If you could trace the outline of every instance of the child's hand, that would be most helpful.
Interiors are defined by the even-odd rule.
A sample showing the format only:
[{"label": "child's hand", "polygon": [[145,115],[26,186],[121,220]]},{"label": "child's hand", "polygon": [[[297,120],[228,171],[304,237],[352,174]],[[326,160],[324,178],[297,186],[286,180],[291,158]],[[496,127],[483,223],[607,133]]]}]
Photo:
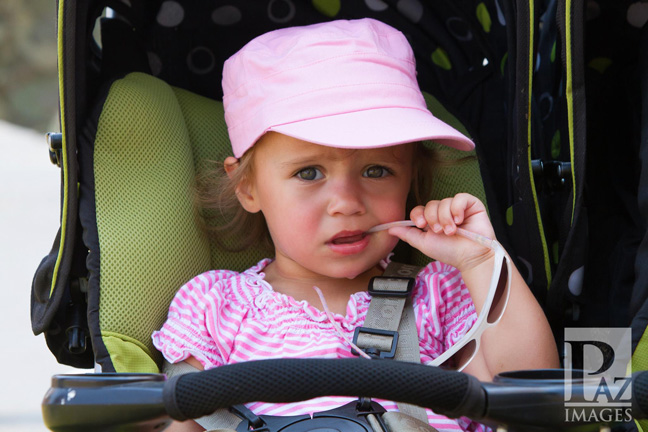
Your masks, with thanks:
[{"label": "child's hand", "polygon": [[461,193],[453,197],[438,201],[429,201],[425,207],[417,206],[410,212],[410,218],[418,228],[410,227],[396,227],[388,229],[390,234],[398,237],[428,256],[434,259],[453,266],[461,271],[474,267],[492,255],[491,250],[463,237],[456,235],[456,228],[460,226],[465,229],[485,236],[494,239],[494,232],[483,203],[471,194]]}]

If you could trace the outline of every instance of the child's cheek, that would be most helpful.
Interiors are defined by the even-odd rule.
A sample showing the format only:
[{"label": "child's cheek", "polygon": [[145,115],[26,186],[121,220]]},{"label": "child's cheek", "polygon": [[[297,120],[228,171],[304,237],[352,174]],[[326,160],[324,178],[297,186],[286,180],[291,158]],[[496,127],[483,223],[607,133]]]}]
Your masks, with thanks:
[{"label": "child's cheek", "polygon": [[378,215],[381,221],[389,222],[403,219],[407,217],[406,212],[406,200],[403,199],[402,196],[393,196],[384,198],[378,205]]},{"label": "child's cheek", "polygon": [[289,215],[282,221],[282,226],[283,236],[287,238],[290,243],[297,246],[302,245],[316,237],[319,227],[319,218],[312,212],[302,209],[293,209],[288,211]]}]

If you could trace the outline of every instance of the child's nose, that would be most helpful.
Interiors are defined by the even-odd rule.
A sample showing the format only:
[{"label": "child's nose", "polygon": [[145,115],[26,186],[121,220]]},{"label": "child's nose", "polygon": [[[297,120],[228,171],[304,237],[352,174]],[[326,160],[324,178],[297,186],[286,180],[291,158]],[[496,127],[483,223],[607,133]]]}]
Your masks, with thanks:
[{"label": "child's nose", "polygon": [[332,189],[328,207],[328,213],[331,215],[341,214],[342,215],[347,215],[364,214],[366,210],[364,203],[360,186],[355,182],[351,180],[340,180],[330,187]]}]

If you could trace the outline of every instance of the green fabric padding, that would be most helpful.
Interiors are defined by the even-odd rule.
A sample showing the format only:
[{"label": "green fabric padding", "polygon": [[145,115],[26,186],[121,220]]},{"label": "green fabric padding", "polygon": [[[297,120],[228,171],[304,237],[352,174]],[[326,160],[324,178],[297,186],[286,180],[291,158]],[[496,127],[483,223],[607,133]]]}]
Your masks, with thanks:
[{"label": "green fabric padding", "polygon": [[[632,372],[644,371],[648,370],[648,328],[642,336],[633,353],[631,362],[632,364]],[[648,420],[635,421],[638,425],[640,431],[648,431]]]},{"label": "green fabric padding", "polygon": [[[178,288],[192,277],[211,268],[246,269],[265,255],[261,252],[227,253],[210,244],[198,227],[192,194],[196,171],[208,161],[222,161],[231,151],[224,119],[222,103],[179,89],[172,88],[161,80],[141,73],[133,73],[113,83],[99,120],[95,144],[94,163],[96,206],[100,251],[100,326],[103,341],[117,372],[156,372],[162,356],[152,346],[151,333],[161,327],[167,316],[168,306]],[[443,198],[459,192],[469,192],[485,200],[477,159],[473,157],[459,162],[450,167],[442,167],[434,174],[433,191],[435,198]],[[427,104],[435,115],[467,134],[466,130],[431,95],[426,95]],[[444,159],[451,160],[474,156],[475,152],[463,152],[428,142]],[[423,265],[431,260],[416,251],[411,258],[412,263]]]},{"label": "green fabric padding", "polygon": [[[478,159],[474,150],[468,152],[458,150],[430,141],[425,141],[424,144],[434,150],[440,160],[448,163],[441,164],[432,173],[431,195],[429,199],[441,199],[453,196],[461,192],[469,193],[477,197],[487,206],[486,196],[479,168]],[[467,136],[471,137],[467,130],[460,121],[447,110],[438,100],[428,93],[423,92],[428,109],[437,117]],[[413,265],[424,266],[432,260],[417,250],[411,250],[409,260]]]},{"label": "green fabric padding", "polygon": [[[204,168],[210,162],[222,163],[227,156],[231,156],[232,152],[224,117],[224,112],[222,103],[195,94],[181,89],[174,88],[177,99],[183,113],[192,146],[195,167],[197,171]],[[243,271],[268,255],[260,249],[241,252],[234,252],[226,251],[212,244],[210,260],[212,268],[225,268],[238,271]]]},{"label": "green fabric padding", "polygon": [[[192,203],[192,189],[195,175],[189,135],[182,113],[172,89],[161,81],[142,74],[131,74],[113,84],[99,120],[95,144],[94,164],[97,225],[100,248],[100,328],[105,334],[120,335],[139,341],[154,355],[154,360],[160,365],[161,357],[151,344],[151,333],[162,325],[166,317],[169,304],[178,288],[189,279],[211,267],[209,245],[194,223],[195,213]],[[122,355],[111,351],[111,357]],[[128,364],[122,361],[115,367]],[[132,371],[116,369],[120,372]]]},{"label": "green fabric padding", "polygon": [[[479,165],[475,150],[467,152],[458,150],[426,140],[425,145],[434,149],[440,160],[450,162],[446,164],[442,164],[434,170],[432,177],[431,199],[441,199],[452,196],[460,192],[466,192],[476,196],[487,206],[486,196],[480,172]],[[464,126],[435,98],[429,94],[423,92],[428,107],[433,114],[465,135],[471,137]]]},{"label": "green fabric padding", "polygon": [[102,340],[111,356],[111,360],[116,371],[121,372],[159,373],[159,368],[147,348],[143,346],[140,342],[119,334],[112,335],[108,332],[103,332]]}]

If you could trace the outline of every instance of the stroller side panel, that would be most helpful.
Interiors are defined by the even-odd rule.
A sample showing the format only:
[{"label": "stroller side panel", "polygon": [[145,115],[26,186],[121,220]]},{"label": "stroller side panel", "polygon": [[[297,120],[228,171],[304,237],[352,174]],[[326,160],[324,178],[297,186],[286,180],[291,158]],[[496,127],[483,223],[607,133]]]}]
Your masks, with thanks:
[{"label": "stroller side panel", "polygon": [[[32,328],[35,334],[45,332],[46,341],[59,362],[86,368],[92,365],[92,353],[85,350],[85,334],[77,329],[86,327],[85,302],[76,301],[82,296],[79,280],[85,276],[85,270],[82,264],[83,248],[79,251],[81,236],[77,234],[78,222],[77,192],[78,174],[76,155],[77,119],[75,86],[77,82],[77,65],[79,60],[76,49],[78,34],[68,29],[84,30],[77,17],[83,21],[87,12],[85,4],[79,5],[61,0],[58,4],[57,38],[58,43],[59,85],[61,128],[63,135],[61,158],[61,226],[49,255],[44,258],[35,274],[32,290],[31,312]],[[70,338],[74,332],[75,346],[86,353],[71,353]]]}]

